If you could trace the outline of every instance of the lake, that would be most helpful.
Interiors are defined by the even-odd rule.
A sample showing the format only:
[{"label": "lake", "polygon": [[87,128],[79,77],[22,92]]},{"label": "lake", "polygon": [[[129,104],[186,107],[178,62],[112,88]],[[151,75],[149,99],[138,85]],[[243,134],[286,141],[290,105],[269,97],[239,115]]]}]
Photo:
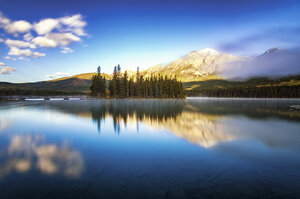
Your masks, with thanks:
[{"label": "lake", "polygon": [[189,199],[208,198],[300,198],[300,111],[292,110],[289,106],[300,104],[300,100],[267,99],[231,99],[190,98],[183,100],[101,100],[0,102],[0,199],[21,199],[100,198],[185,198]]}]

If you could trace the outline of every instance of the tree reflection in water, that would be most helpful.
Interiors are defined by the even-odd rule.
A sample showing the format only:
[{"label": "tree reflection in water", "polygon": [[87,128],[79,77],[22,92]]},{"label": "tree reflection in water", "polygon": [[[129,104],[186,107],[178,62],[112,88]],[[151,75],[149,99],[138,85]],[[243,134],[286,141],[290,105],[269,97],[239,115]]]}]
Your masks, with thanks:
[{"label": "tree reflection in water", "polygon": [[184,101],[180,100],[115,100],[105,103],[93,104],[90,109],[92,116],[93,121],[97,122],[98,131],[101,132],[101,122],[105,120],[106,117],[112,117],[114,129],[116,133],[120,134],[120,123],[123,123],[126,127],[128,120],[132,121],[135,120],[137,124],[137,130],[138,128],[138,121],[150,120],[152,122],[162,122],[172,118],[174,119],[182,113],[184,105]]},{"label": "tree reflection in water", "polygon": [[[263,140],[264,144],[270,142],[269,136],[262,137],[269,132],[273,132],[273,139],[278,134],[278,140],[281,144],[280,138],[283,136],[279,133],[274,133],[279,129],[274,129],[275,125],[268,125],[264,128],[270,128],[269,131],[260,133],[252,132],[250,121],[254,121],[256,127],[262,123],[258,120],[265,119],[280,119],[296,121],[300,121],[300,113],[292,111],[288,109],[289,105],[295,103],[294,101],[272,100],[219,100],[218,99],[212,100],[207,100],[123,100],[110,100],[90,103],[90,110],[93,121],[97,123],[99,134],[101,130],[101,122],[108,118],[112,118],[114,130],[117,134],[120,134],[120,125],[124,124],[125,128],[128,123],[134,123],[138,130],[140,121],[152,128],[161,128],[166,129],[174,134],[178,137],[182,138],[192,143],[197,144],[203,147],[210,147],[222,142],[256,136]],[[244,118],[249,118],[245,124]]]}]

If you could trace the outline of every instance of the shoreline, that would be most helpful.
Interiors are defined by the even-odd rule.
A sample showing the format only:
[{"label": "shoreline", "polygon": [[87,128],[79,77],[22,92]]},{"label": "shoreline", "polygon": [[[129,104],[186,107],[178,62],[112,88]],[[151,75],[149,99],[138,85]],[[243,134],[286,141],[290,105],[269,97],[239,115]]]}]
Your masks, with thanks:
[{"label": "shoreline", "polygon": [[0,96],[0,102],[7,101],[66,101],[71,100],[69,101],[78,100],[109,100],[107,101],[114,100],[187,100],[200,100],[198,99],[205,100],[300,100],[300,98],[275,98],[277,97],[271,98],[259,97],[255,98],[249,97],[216,97],[196,96],[187,96],[183,98],[145,98],[141,97],[141,98],[137,97],[123,98],[101,98],[86,96],[32,96],[28,97],[24,96]]}]

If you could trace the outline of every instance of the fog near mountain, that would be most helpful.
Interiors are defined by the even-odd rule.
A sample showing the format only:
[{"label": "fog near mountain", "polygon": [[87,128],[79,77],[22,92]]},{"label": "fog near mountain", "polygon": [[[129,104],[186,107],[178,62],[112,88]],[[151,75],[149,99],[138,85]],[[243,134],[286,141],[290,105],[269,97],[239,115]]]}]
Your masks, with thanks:
[{"label": "fog near mountain", "polygon": [[300,49],[287,49],[273,48],[268,50],[263,54],[259,56],[255,57],[250,57],[246,59],[230,62],[225,63],[219,66],[216,71],[216,75],[220,76],[221,78],[230,79],[247,79],[253,77],[271,77],[271,78],[283,76],[294,75],[300,74]]},{"label": "fog near mountain", "polygon": [[300,49],[289,49],[273,48],[269,49],[259,56],[253,57],[245,57],[222,53],[212,49],[206,48],[199,51],[193,51],[185,56],[181,57],[166,65],[156,65],[145,70],[142,74],[147,77],[147,76],[160,74],[163,75],[171,75],[176,76],[180,80],[184,82],[195,81],[200,81],[212,79],[218,79],[241,80],[256,77],[277,77],[300,74]]}]

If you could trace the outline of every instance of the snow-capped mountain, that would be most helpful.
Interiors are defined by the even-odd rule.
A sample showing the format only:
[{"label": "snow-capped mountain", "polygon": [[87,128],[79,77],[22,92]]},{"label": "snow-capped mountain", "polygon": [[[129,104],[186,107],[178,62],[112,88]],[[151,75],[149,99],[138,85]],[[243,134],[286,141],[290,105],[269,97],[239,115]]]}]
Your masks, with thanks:
[{"label": "snow-capped mountain", "polygon": [[267,50],[266,50],[264,54],[268,54],[280,51],[280,50],[284,50],[281,48],[271,48]]},{"label": "snow-capped mountain", "polygon": [[[145,77],[149,77],[152,75],[157,75],[177,77],[177,79],[184,82],[197,81],[203,81],[213,79],[225,79],[244,78],[260,76],[268,76],[272,75],[280,76],[289,74],[300,74],[299,69],[299,52],[278,48],[271,48],[267,50],[259,56],[248,56],[250,57],[232,55],[219,52],[212,49],[206,48],[199,51],[193,51],[184,56],[173,61],[165,65],[159,64],[140,71],[140,74]],[[90,80],[95,73],[89,73],[87,74],[81,74],[70,77],[66,77],[51,81],[63,80],[71,78],[88,79]],[[136,77],[136,70],[127,70],[128,76],[131,77]],[[107,79],[111,79],[112,74],[103,74]]]},{"label": "snow-capped mountain", "polygon": [[212,49],[206,48],[199,51],[193,51],[186,55],[164,66],[162,65],[157,65],[149,68],[141,72],[145,76],[161,74],[162,75],[175,76],[176,74],[177,79],[184,81],[196,81],[208,79],[213,78],[217,78],[215,75],[216,68],[220,65],[222,65],[225,63],[241,59],[241,57],[228,54],[221,53]]}]

